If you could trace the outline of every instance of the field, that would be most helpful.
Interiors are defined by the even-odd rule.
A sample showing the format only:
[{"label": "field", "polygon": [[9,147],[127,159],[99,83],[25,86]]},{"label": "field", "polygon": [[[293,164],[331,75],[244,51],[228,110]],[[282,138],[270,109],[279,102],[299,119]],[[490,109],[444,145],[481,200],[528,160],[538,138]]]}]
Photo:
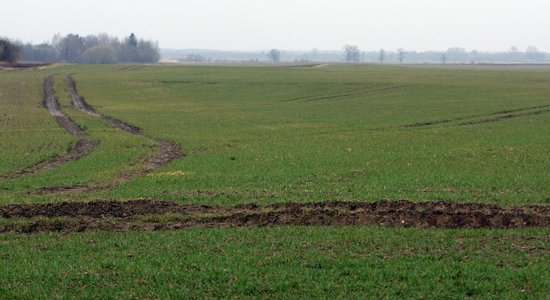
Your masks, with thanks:
[{"label": "field", "polygon": [[335,65],[316,67],[121,65],[56,65],[49,68],[0,71],[0,233],[0,298],[77,297],[167,298],[185,295],[189,297],[287,297],[510,298],[543,298],[550,293],[550,230],[550,71],[542,67],[443,67],[354,65]]}]

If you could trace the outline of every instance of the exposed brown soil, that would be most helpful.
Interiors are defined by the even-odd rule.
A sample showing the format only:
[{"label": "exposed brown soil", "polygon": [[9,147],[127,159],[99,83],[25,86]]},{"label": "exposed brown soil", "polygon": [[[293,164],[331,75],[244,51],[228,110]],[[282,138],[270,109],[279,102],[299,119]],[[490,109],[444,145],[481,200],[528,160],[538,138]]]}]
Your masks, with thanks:
[{"label": "exposed brown soil", "polygon": [[147,200],[138,200],[123,202],[114,201],[78,202],[68,202],[53,204],[27,205],[8,205],[0,207],[0,217],[17,221],[0,227],[0,232],[76,231],[91,230],[149,230],[180,229],[192,227],[239,227],[272,226],[359,226],[373,225],[396,227],[444,228],[510,228],[533,227],[550,227],[550,206],[525,206],[503,207],[494,204],[458,203],[445,201],[433,202],[390,201],[362,202],[331,201],[308,203],[291,203],[260,206],[254,204],[235,206],[183,205],[170,202]]},{"label": "exposed brown soil", "polygon": [[74,144],[69,144],[67,147],[67,152],[62,155],[58,155],[42,161],[21,170],[16,171],[12,173],[0,176],[3,179],[14,179],[19,177],[33,174],[58,167],[61,165],[71,161],[77,160],[86,155],[96,146],[100,143],[99,142],[87,139],[85,136],[85,131],[68,117],[63,114],[54,93],[53,84],[53,77],[51,76],[44,79],[44,92],[43,105],[56,120],[60,127],[64,128],[68,133],[79,137],[78,141]]}]

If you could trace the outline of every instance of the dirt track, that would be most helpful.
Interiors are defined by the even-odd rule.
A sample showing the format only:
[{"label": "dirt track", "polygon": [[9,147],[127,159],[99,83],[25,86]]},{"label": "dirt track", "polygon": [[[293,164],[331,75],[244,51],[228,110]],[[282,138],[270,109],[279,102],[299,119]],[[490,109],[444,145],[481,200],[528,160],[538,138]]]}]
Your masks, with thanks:
[{"label": "dirt track", "polygon": [[144,200],[123,202],[113,201],[101,201],[84,203],[76,202],[67,202],[55,204],[29,205],[9,205],[0,207],[0,218],[18,221],[0,226],[0,232],[22,232],[106,230],[124,231],[129,230],[158,230],[181,229],[193,227],[243,227],[266,226],[359,226],[372,225],[397,227],[444,228],[501,228],[550,227],[550,206],[526,206],[502,207],[492,204],[481,204],[446,202],[424,202],[398,201],[356,202],[331,201],[308,203],[293,203],[259,206],[255,204],[236,206],[181,205],[171,202]]},{"label": "dirt track", "polygon": [[61,127],[70,134],[79,137],[78,141],[74,145],[70,143],[67,147],[67,152],[62,155],[55,156],[37,163],[24,169],[8,174],[0,176],[3,179],[14,179],[20,177],[37,173],[58,167],[61,165],[71,161],[77,160],[91,152],[93,148],[99,144],[99,142],[88,139],[84,130],[69,118],[63,114],[56,99],[53,87],[53,77],[51,76],[44,79],[44,92],[43,105],[56,120],[60,127]]},{"label": "dirt track", "polygon": [[[86,185],[45,187],[37,190],[36,194],[47,194],[77,192],[88,192],[108,189],[134,177],[148,173],[171,162],[175,159],[184,155],[179,144],[145,135],[140,128],[109,116],[104,115],[98,112],[90,105],[78,93],[74,79],[69,75],[66,82],[68,91],[71,97],[72,105],[86,113],[102,119],[113,126],[131,134],[138,135],[153,141],[157,143],[157,152],[144,160],[142,167],[125,173],[107,182],[90,186]],[[57,121],[59,125],[69,133],[79,137],[79,139],[75,146],[69,145],[68,150],[66,155],[53,158],[39,163],[26,169],[10,174],[5,175],[0,178],[11,179],[49,169],[56,167],[66,162],[78,159],[91,151],[100,142],[89,140],[86,136],[85,131],[69,118],[65,116],[61,110],[54,93],[53,84],[53,76],[45,78],[44,85],[44,98],[43,105]]]},{"label": "dirt track", "polygon": [[[110,185],[115,185],[120,183],[133,177],[148,173],[171,162],[175,159],[184,155],[179,144],[169,141],[148,136],[144,134],[141,128],[127,123],[115,118],[100,113],[95,110],[95,108],[86,102],[85,98],[79,95],[75,80],[69,74],[66,81],[67,87],[72,100],[72,104],[83,112],[102,119],[114,127],[131,134],[142,136],[157,143],[157,153],[151,157],[147,158],[142,168],[124,174],[114,180]],[[67,189],[62,190],[67,192]]]}]

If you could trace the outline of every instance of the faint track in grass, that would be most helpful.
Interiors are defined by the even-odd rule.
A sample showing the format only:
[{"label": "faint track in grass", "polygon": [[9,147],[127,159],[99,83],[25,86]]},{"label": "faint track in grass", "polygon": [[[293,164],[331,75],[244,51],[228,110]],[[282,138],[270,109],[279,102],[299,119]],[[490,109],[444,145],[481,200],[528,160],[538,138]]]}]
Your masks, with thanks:
[{"label": "faint track in grass", "polygon": [[396,201],[384,200],[373,202],[330,201],[303,203],[286,203],[261,206],[254,204],[231,206],[185,205],[170,202],[149,200],[122,201],[67,202],[50,204],[17,204],[0,206],[0,216],[4,221],[0,228],[0,232],[12,232],[25,233],[59,231],[66,232],[93,230],[124,231],[133,230],[173,230],[197,227],[254,227],[277,226],[372,226],[434,228],[499,228],[550,227],[550,206],[530,205],[503,207],[495,204],[469,203],[460,203],[448,201],[418,202],[403,200]]},{"label": "faint track in grass", "polygon": [[53,88],[53,76],[50,76],[44,79],[44,95],[42,104],[55,119],[59,126],[65,130],[66,132],[79,138],[75,144],[69,144],[67,147],[67,152],[64,154],[45,159],[35,164],[20,170],[0,176],[1,179],[15,179],[23,176],[30,175],[56,168],[68,162],[78,160],[92,151],[99,143],[86,137],[85,131],[76,123],[64,114],[61,110]]},{"label": "faint track in grass", "polygon": [[312,95],[296,97],[291,98],[287,99],[279,100],[279,102],[291,102],[295,101],[302,102],[312,102],[325,100],[329,100],[341,98],[345,98],[355,96],[372,96],[373,94],[382,93],[403,88],[406,85],[385,85],[381,86],[374,86],[365,88],[355,89],[347,91],[342,91],[342,93],[334,94]]}]

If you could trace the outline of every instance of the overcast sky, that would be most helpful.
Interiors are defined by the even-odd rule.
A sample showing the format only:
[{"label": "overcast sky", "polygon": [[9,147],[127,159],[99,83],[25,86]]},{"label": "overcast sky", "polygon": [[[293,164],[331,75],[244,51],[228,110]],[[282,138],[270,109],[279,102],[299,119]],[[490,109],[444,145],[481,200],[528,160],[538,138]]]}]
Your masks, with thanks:
[{"label": "overcast sky", "polygon": [[141,37],[158,41],[161,48],[181,49],[186,48],[219,49],[233,50],[298,49],[308,50],[314,48],[325,50],[340,49],[346,43],[358,45],[362,50],[391,49],[402,47],[409,50],[444,50],[454,46],[485,51],[506,50],[513,46],[523,49],[530,45],[537,46],[541,50],[550,51],[550,0],[324,0],[154,0],[0,0],[2,11],[0,19],[0,35],[24,41],[37,43],[49,40],[54,33],[77,33],[84,35],[104,32],[118,36],[125,36],[132,32]]}]

